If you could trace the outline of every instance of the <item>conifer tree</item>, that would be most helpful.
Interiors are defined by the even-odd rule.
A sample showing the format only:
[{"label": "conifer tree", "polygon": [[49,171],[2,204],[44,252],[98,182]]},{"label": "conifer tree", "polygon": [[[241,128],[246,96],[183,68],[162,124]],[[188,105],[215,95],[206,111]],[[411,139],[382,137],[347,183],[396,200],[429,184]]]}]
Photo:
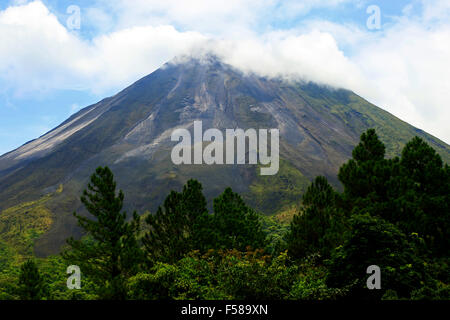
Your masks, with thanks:
[{"label": "conifer tree", "polygon": [[143,240],[150,262],[159,261],[170,263],[174,263],[190,251],[196,249],[201,250],[205,240],[201,233],[206,231],[205,227],[208,223],[209,215],[206,206],[206,200],[203,195],[202,190],[202,186],[197,180],[191,179],[185,185],[182,192],[171,191],[164,202],[163,207],[159,207],[155,215],[149,215],[146,221],[150,228],[150,230],[145,236]]},{"label": "conifer tree", "polygon": [[86,233],[87,239],[77,240],[70,238],[67,242],[70,248],[63,253],[63,257],[71,264],[79,266],[82,273],[90,278],[98,287],[98,294],[101,299],[126,299],[125,280],[136,272],[141,259],[142,255],[136,236],[139,229],[139,217],[135,211],[130,222],[126,221],[127,217],[126,212],[122,211],[124,195],[121,189],[116,196],[116,183],[109,167],[99,167],[91,177],[88,189],[84,190],[81,201],[91,215],[87,217],[74,213],[79,225]]},{"label": "conifer tree", "polygon": [[352,153],[353,157],[348,162],[341,166],[338,176],[344,187],[343,200],[342,204],[346,210],[347,214],[358,214],[363,210],[372,214],[378,214],[384,217],[390,209],[387,203],[388,197],[388,184],[392,175],[394,163],[398,162],[398,158],[390,160],[384,159],[385,153],[385,146],[379,139],[374,129],[370,129],[361,135],[361,141],[354,149]]},{"label": "conifer tree", "polygon": [[391,194],[395,195],[395,209],[399,214],[395,217],[406,233],[416,232],[425,239],[433,253],[438,254],[446,254],[450,245],[450,177],[448,173],[448,165],[443,166],[443,162],[439,154],[421,138],[415,137],[404,147],[399,164],[399,174],[392,184],[392,187],[397,186],[396,193],[392,190]]},{"label": "conifer tree", "polygon": [[29,260],[21,265],[20,270],[18,286],[18,294],[20,299],[25,300],[40,300],[48,297],[49,293],[49,289],[43,278],[40,273],[36,264],[33,260]]},{"label": "conifer tree", "polygon": [[215,248],[245,250],[247,246],[254,248],[263,248],[265,244],[265,234],[262,228],[258,214],[254,210],[247,206],[239,195],[233,192],[231,188],[226,188],[222,194],[214,200],[213,205],[214,208],[213,223],[215,235]]},{"label": "conifer tree", "polygon": [[319,253],[324,257],[328,257],[331,250],[337,245],[341,239],[343,228],[343,218],[336,204],[337,194],[329,184],[325,177],[319,176],[311,184],[303,196],[302,201],[302,209],[298,214],[294,215],[289,231],[286,238],[288,246],[288,252],[290,256],[296,259],[302,258],[310,254]]}]

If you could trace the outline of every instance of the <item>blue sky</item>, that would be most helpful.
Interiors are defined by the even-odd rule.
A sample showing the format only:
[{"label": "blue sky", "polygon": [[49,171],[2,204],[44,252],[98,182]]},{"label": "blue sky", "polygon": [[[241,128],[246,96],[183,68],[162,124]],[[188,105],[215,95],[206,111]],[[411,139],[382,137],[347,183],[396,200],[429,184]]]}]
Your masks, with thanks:
[{"label": "blue sky", "polygon": [[[186,54],[200,54],[208,50],[222,56],[225,61],[242,70],[268,76],[296,77],[352,90],[404,120],[433,134],[450,144],[449,105],[450,80],[441,77],[450,70],[450,1],[422,1],[306,0],[302,1],[252,0],[230,0],[224,3],[203,0],[185,1],[126,0],[66,1],[53,0],[31,1],[20,0],[10,1],[0,0],[0,154],[7,152],[43,134],[59,124],[79,109],[114,94],[175,56]],[[367,22],[373,12],[367,13],[368,7],[375,5],[380,11],[379,28],[369,28]],[[75,5],[80,11],[80,28],[71,28],[68,20],[77,22],[77,15],[67,13],[68,8]]]}]

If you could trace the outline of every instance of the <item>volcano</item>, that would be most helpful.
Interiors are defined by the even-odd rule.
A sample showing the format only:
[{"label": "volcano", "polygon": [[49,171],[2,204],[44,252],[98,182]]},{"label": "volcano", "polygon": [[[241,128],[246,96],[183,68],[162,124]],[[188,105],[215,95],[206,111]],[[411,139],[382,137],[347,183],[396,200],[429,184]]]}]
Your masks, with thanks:
[{"label": "volcano", "polygon": [[[361,134],[369,128],[375,128],[390,157],[398,155],[406,142],[417,135],[427,141],[448,163],[450,159],[450,148],[447,144],[399,119],[348,90],[332,88],[309,82],[267,78],[242,72],[214,57],[200,59],[179,59],[168,63],[115,95],[79,111],[53,130],[0,157],[0,211],[46,197],[45,206],[51,221],[47,230],[36,239],[34,250],[39,257],[58,252],[68,235],[80,235],[72,211],[83,211],[79,197],[96,167],[108,165],[114,173],[118,186],[125,193],[125,209],[142,213],[146,211],[154,212],[172,188],[178,191],[189,178],[195,178],[203,184],[206,198],[210,201],[229,186],[244,197],[245,201],[264,214],[275,214],[299,203],[302,195],[312,178],[324,174],[336,188],[341,188],[336,176],[340,166],[348,159]],[[171,160],[171,151],[176,142],[171,141],[171,133],[177,129],[186,129],[192,132],[194,121],[202,121],[203,128],[216,128],[223,131],[229,128],[279,129],[279,172],[275,175],[260,175],[260,165],[181,164],[176,166]]]}]

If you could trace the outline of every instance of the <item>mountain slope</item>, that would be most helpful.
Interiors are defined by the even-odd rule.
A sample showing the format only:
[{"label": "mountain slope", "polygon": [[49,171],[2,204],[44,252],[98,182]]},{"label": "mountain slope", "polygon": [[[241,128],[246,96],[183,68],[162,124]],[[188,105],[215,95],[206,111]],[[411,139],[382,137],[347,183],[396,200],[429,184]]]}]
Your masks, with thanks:
[{"label": "mountain slope", "polygon": [[[227,185],[242,194],[250,204],[267,214],[275,213],[298,202],[310,179],[317,175],[326,175],[337,188],[336,173],[341,164],[348,159],[362,132],[373,127],[386,145],[389,156],[397,155],[405,143],[416,135],[421,136],[440,153],[447,163],[450,159],[450,146],[400,120],[349,91],[332,89],[310,83],[288,83],[281,80],[263,78],[253,75],[245,75],[213,57],[205,61],[190,60],[179,63],[169,63],[114,96],[79,111],[55,129],[15,150],[0,157],[0,211],[27,201],[33,201],[47,194],[53,194],[46,205],[53,215],[51,229],[37,240],[36,253],[40,255],[56,252],[67,236],[78,232],[71,214],[72,210],[82,210],[79,195],[97,166],[109,165],[115,174],[119,189],[124,189],[126,209],[137,209],[141,213],[147,210],[154,211],[171,189],[180,188],[188,178],[196,178],[202,182],[208,199],[217,196]],[[171,132],[178,127],[192,130],[194,120],[203,120],[203,132],[208,128],[217,128],[223,131],[228,128],[278,128],[280,132],[280,171],[275,176],[260,176],[258,165],[173,165],[170,159],[171,150],[175,143],[170,141]],[[64,191],[54,193],[61,184]]]}]

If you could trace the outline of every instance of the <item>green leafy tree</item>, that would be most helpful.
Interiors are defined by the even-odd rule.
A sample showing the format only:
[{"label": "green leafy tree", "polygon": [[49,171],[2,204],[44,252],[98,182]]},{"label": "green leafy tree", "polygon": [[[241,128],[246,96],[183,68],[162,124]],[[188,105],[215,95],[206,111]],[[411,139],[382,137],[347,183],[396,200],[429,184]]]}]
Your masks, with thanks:
[{"label": "green leafy tree", "polygon": [[248,245],[253,248],[265,248],[266,233],[263,231],[259,215],[254,210],[247,206],[239,195],[233,192],[231,188],[226,188],[222,194],[214,200],[213,204],[214,214],[212,223],[213,223],[215,239],[212,247],[215,249],[236,249],[244,251]]},{"label": "green leafy tree", "polygon": [[[392,224],[382,219],[366,215],[354,215],[350,220],[350,230],[347,234],[344,244],[336,248],[329,263],[329,271],[326,284],[331,287],[348,289],[348,297],[359,299],[381,299],[387,290],[395,291],[398,297],[409,298],[412,292],[420,287],[425,280],[422,260],[417,257],[414,244],[415,240],[407,237],[397,228]],[[366,272],[367,268],[372,265],[380,266],[381,273],[381,290],[368,290],[366,282],[369,276]]]},{"label": "green leafy tree", "polygon": [[17,293],[20,299],[25,300],[40,300],[45,299],[49,297],[49,290],[48,286],[43,277],[42,277],[36,264],[33,260],[29,260],[21,265],[20,270]]},{"label": "green leafy tree", "polygon": [[324,257],[328,257],[331,250],[340,243],[344,227],[342,214],[336,205],[337,194],[329,184],[326,178],[319,176],[312,183],[308,188],[303,197],[303,208],[299,214],[294,215],[287,237],[288,251],[290,256],[296,259],[303,258],[311,254],[319,253]]},{"label": "green leafy tree", "polygon": [[129,284],[130,296],[136,299],[212,299],[216,300],[231,299],[283,299],[289,297],[289,292],[298,274],[298,267],[289,263],[285,252],[273,258],[264,254],[263,250],[248,251],[244,252],[234,249],[232,250],[209,250],[206,254],[201,254],[197,251],[192,252],[173,264],[158,262],[150,269],[150,273],[141,273],[130,279]]},{"label": "green leafy tree", "polygon": [[151,262],[159,261],[169,263],[173,263],[178,260],[190,251],[194,249],[201,249],[206,243],[205,235],[208,231],[209,215],[206,206],[206,201],[202,191],[202,185],[196,180],[191,179],[185,185],[182,192],[171,191],[164,202],[163,207],[159,207],[155,215],[149,215],[146,221],[150,228],[149,232],[145,236],[143,240],[146,250]]},{"label": "green leafy tree", "polygon": [[216,262],[215,269],[217,273],[214,278],[217,279],[220,290],[225,293],[233,299],[272,300],[277,300],[286,299],[296,278],[298,277],[298,267],[290,263],[286,252],[282,252],[277,256],[271,257],[264,254],[263,250],[254,250],[243,252],[234,249],[232,250],[220,251],[218,256],[214,257]]},{"label": "green leafy tree", "polygon": [[98,287],[98,294],[101,299],[126,299],[125,280],[135,274],[141,261],[142,253],[135,235],[139,229],[139,217],[135,211],[131,221],[127,222],[127,213],[122,211],[124,195],[121,189],[116,196],[116,183],[109,167],[99,167],[91,177],[88,189],[84,191],[81,200],[87,210],[94,218],[82,216],[74,213],[79,225],[87,233],[87,239],[77,240],[70,238],[67,242],[70,247],[63,253],[63,257],[71,264],[79,266],[83,274],[87,275]]}]

